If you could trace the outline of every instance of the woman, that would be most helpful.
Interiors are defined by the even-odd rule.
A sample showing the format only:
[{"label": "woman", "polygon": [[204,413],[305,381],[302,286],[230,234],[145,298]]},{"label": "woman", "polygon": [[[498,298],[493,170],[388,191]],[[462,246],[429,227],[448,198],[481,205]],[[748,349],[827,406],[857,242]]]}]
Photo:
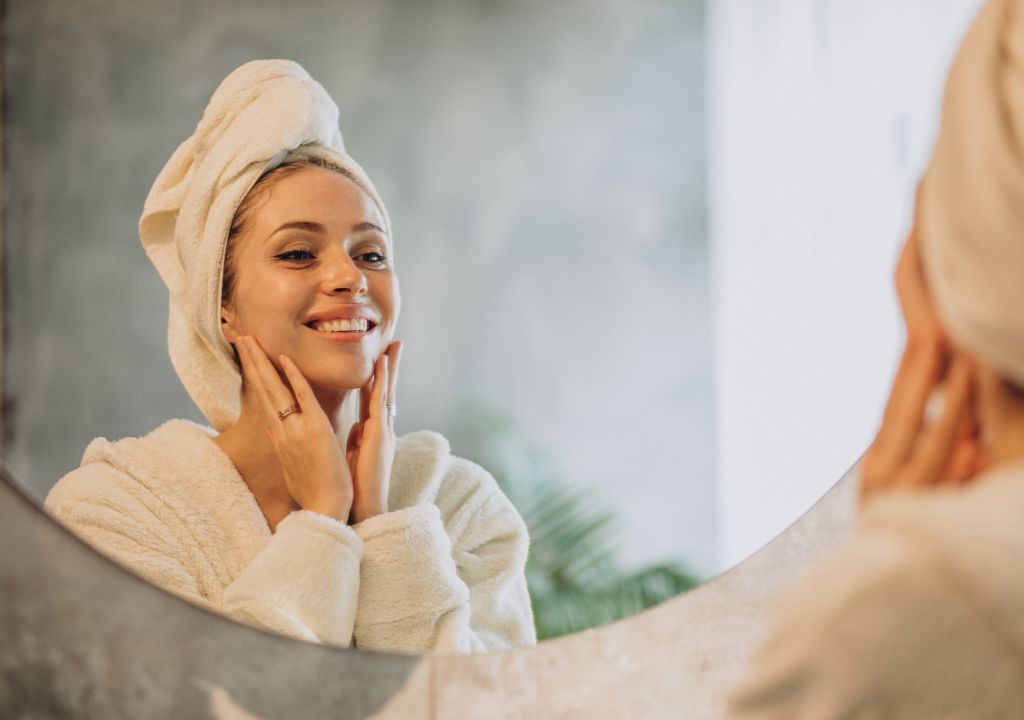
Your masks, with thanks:
[{"label": "woman", "polygon": [[982,10],[961,46],[948,80],[941,130],[919,194],[916,223],[897,267],[897,286],[907,327],[907,343],[880,429],[860,468],[864,502],[856,538],[809,574],[785,599],[776,628],[755,658],[750,674],[732,698],[732,718],[1018,718],[1024,716],[1024,441],[1024,159],[1019,153],[1024,136],[1024,0],[992,0]]},{"label": "woman", "polygon": [[149,193],[140,225],[141,242],[170,290],[169,347],[174,368],[215,431],[174,419],[142,438],[92,442],[79,468],[56,483],[44,507],[80,536],[157,585],[243,622],[309,641],[396,651],[481,651],[535,642],[531,610],[523,573],[528,542],[523,521],[484,469],[449,454],[448,443],[437,433],[417,432],[396,439],[393,428],[400,345],[393,337],[400,306],[390,224],[384,205],[363,170],[346,154],[338,127],[338,110],[321,86],[293,61],[251,61],[230,74],[216,90],[193,136],[178,148]]}]

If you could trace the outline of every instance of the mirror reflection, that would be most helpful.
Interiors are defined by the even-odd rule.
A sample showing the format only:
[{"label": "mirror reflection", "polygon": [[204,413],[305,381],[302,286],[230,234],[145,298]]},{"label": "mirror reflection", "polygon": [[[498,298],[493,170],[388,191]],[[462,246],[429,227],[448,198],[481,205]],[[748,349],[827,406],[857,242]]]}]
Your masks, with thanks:
[{"label": "mirror reflection", "polygon": [[[160,457],[217,505],[236,509],[206,524],[230,557],[206,557],[205,583],[223,588],[243,576],[299,501],[301,481],[259,483],[277,456],[273,437],[235,443],[205,390],[178,379],[188,361],[169,358],[167,321],[175,300],[135,231],[154,182],[183,140],[193,135],[214,90],[229,73],[253,58],[294,58],[337,100],[345,146],[368,178],[314,154],[275,158],[312,164],[275,181],[237,231],[236,307],[212,301],[209,256],[193,264],[207,294],[181,292],[181,307],[216,309],[218,323],[195,331],[215,375],[235,358],[285,367],[275,355],[301,352],[269,329],[267,307],[292,319],[295,332],[362,333],[360,328],[308,328],[307,322],[367,322],[367,354],[356,358],[345,343],[316,336],[352,365],[298,366],[318,400],[337,412],[338,447],[348,451],[346,423],[361,417],[357,392],[325,399],[317,381],[355,388],[390,346],[395,377],[393,420],[395,443],[444,438],[460,469],[496,479],[492,503],[512,502],[517,520],[467,544],[507,541],[506,585],[492,597],[495,628],[467,639],[462,572],[453,525],[404,538],[424,551],[452,542],[451,587],[434,597],[445,618],[420,635],[410,627],[358,647],[479,649],[528,641],[520,582],[528,582],[536,633],[543,637],[597,625],[652,604],[734,564],[786,526],[844,472],[870,438],[886,389],[897,335],[888,269],[923,152],[947,52],[942,38],[922,40],[916,56],[934,68],[935,88],[900,100],[850,84],[870,54],[877,88],[893,88],[909,51],[894,40],[915,18],[909,10],[880,51],[875,23],[850,21],[841,8],[815,26],[812,9],[779,5],[769,24],[755,3],[647,2],[514,7],[452,0],[416,6],[395,2],[310,2],[288,8],[218,3],[181,22],[144,3],[110,2],[88,11],[46,3],[8,3],[8,202],[5,216],[8,292],[6,460],[41,502],[57,480],[83,463],[116,467],[111,441],[173,431]],[[353,274],[328,288],[376,298],[363,318],[328,318],[290,282],[320,260],[325,248]],[[281,283],[249,241],[295,219],[275,215],[275,197],[311,201],[324,191],[331,215],[280,237]],[[310,420],[311,412],[278,413],[297,404],[287,373],[268,373],[249,407],[270,424]],[[333,492],[306,498],[322,518],[359,524],[355,504],[383,519],[403,511],[354,493],[349,507]],[[209,177],[211,206],[222,191],[240,201],[255,174],[240,167]],[[174,207],[180,173],[168,177],[150,230],[164,232],[186,212]],[[838,135],[838,118],[885,117],[856,143]],[[196,475],[182,465],[189,440],[206,450],[211,467]],[[387,483],[372,485],[378,501],[410,467],[398,452]],[[135,508],[159,516],[194,517],[160,493],[161,505]],[[843,201],[809,202],[818,187],[833,186],[843,175]],[[850,327],[884,339],[849,353]],[[128,549],[142,556],[182,541],[173,535]],[[140,564],[136,570],[158,583],[182,570]],[[820,76],[855,91],[821,96]],[[192,224],[195,248],[210,247],[205,226]],[[347,620],[329,631],[328,641],[346,644]],[[370,279],[391,273],[395,288],[381,293]],[[282,614],[273,620],[281,632],[305,633]],[[435,504],[424,487],[405,510]],[[225,239],[236,216],[217,205]],[[946,9],[950,39],[960,30],[953,5]],[[794,438],[814,432],[814,442],[793,453]],[[520,565],[524,525],[530,541],[529,562]],[[169,239],[162,249],[171,261],[182,253]],[[316,453],[301,452],[294,478]],[[842,59],[828,48],[859,48]],[[104,482],[126,482],[104,468]],[[259,571],[277,573],[271,557]]]},{"label": "mirror reflection", "polygon": [[[345,235],[348,241],[387,243],[389,247],[351,247],[369,278],[373,252],[392,251],[402,310],[372,349],[381,354],[391,338],[402,341],[395,424],[397,437],[428,429],[447,439],[453,455],[475,461],[506,486],[502,495],[530,498],[519,514],[536,527],[530,571],[548,634],[605,622],[617,614],[613,599],[628,578],[647,569],[648,585],[626,612],[671,594],[715,568],[706,255],[704,232],[699,4],[655,4],[628,18],[625,5],[594,13],[580,5],[560,11],[500,8],[455,2],[418,8],[400,4],[309,4],[296,12],[221,6],[182,28],[147,7],[113,5],[97,13],[52,13],[27,3],[10,7],[12,87],[10,168],[19,181],[7,217],[12,269],[10,385],[16,406],[8,457],[16,474],[43,499],[55,481],[79,465],[101,462],[93,438],[143,437],[175,417],[219,429],[203,404],[207,392],[177,378],[189,359],[167,361],[168,290],[135,232],[150,188],[181,142],[192,135],[215,88],[232,70],[254,57],[290,57],[309,70],[338,104],[345,145],[372,180],[386,210],[370,205],[359,219],[390,231]],[[237,556],[210,559],[222,588],[258,555],[258,533],[215,542],[237,544]],[[291,502],[270,491],[253,496],[269,531],[281,521]],[[260,304],[275,300],[263,285],[246,286],[246,268],[266,268],[258,258],[238,271],[236,290]],[[256,332],[260,316],[240,306],[241,332],[255,335],[271,354],[287,351]],[[319,167],[280,181],[270,199],[310,176],[343,182]],[[243,478],[246,459],[262,470],[266,454],[234,451]],[[527,640],[506,629],[516,615],[495,613],[507,643]],[[520,603],[515,587],[494,594],[502,610]],[[256,526],[254,506],[243,493],[234,507]],[[676,68],[678,92],[664,93],[664,67]],[[43,168],[40,132],[46,156],[62,166],[59,179]],[[500,539],[511,534],[480,515],[479,520]],[[288,313],[316,314],[322,304],[304,303]],[[305,272],[293,254],[285,276]],[[173,426],[200,443],[195,427]],[[309,232],[288,241],[313,243]],[[45,84],[31,75],[46,66]]]}]

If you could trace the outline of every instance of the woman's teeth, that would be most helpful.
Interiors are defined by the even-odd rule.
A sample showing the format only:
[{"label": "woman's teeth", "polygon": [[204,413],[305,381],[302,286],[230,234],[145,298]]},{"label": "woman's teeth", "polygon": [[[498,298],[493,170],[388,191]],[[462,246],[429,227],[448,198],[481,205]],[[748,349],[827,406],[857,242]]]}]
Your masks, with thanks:
[{"label": "woman's teeth", "polygon": [[359,318],[355,319],[344,319],[324,321],[314,323],[312,328],[320,332],[365,332],[368,330],[369,322],[366,318]]}]

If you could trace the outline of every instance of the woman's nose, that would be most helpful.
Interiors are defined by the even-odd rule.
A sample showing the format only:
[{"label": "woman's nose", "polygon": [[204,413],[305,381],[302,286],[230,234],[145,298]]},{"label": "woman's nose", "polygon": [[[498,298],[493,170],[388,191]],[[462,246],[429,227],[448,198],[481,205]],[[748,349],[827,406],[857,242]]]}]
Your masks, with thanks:
[{"label": "woman's nose", "polygon": [[322,290],[329,294],[340,294],[347,293],[353,295],[361,295],[367,292],[367,283],[366,276],[347,254],[341,253],[336,256],[328,259],[324,266],[325,272],[322,282]]}]

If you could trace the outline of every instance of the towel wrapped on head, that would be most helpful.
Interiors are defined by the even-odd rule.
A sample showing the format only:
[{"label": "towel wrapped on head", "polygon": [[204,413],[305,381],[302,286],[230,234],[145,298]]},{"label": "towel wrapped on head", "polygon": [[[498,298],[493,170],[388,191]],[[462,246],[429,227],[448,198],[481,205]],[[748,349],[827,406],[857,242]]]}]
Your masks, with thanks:
[{"label": "towel wrapped on head", "polygon": [[1015,384],[1024,387],[1024,0],[992,0],[983,7],[967,34],[954,61],[947,82],[939,135],[921,190],[919,228],[925,274],[937,309],[951,340]]},{"label": "towel wrapped on head", "polygon": [[286,60],[257,60],[242,65],[223,80],[214,93],[193,135],[181,144],[160,173],[148,195],[139,227],[142,244],[170,291],[168,338],[171,361],[189,394],[214,428],[221,430],[236,421],[240,410],[241,378],[230,346],[220,329],[221,285],[228,232],[239,204],[260,177],[282,163],[307,159],[326,161],[347,171],[377,205],[390,237],[390,225],[384,205],[363,169],[346,153],[338,123],[338,108],[321,85],[295,62]]}]

